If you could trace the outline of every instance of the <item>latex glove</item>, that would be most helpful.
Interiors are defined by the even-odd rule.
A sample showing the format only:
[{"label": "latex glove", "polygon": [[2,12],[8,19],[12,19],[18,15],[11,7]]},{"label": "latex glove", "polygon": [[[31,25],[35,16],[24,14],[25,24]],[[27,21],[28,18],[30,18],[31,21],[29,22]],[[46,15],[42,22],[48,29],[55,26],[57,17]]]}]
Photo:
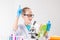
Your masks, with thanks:
[{"label": "latex glove", "polygon": [[18,17],[22,14],[22,10],[20,6],[19,7],[17,11],[17,17],[20,18]]}]

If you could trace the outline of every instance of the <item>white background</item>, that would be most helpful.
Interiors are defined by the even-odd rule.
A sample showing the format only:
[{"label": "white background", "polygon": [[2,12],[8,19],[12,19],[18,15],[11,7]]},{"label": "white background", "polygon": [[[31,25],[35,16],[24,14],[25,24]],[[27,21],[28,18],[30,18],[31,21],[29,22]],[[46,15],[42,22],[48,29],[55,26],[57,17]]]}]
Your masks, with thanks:
[{"label": "white background", "polygon": [[35,19],[33,20],[37,20],[37,22],[41,24],[42,23],[46,23],[49,19],[51,22],[51,26],[52,24],[51,29],[51,30],[49,34],[51,36],[52,35],[56,35],[60,36],[60,30],[59,32],[60,28],[60,16],[59,18],[60,14],[60,0],[0,0],[0,40],[8,40],[8,37],[12,28],[12,26],[14,22],[16,15],[17,10],[20,4],[21,6],[21,8],[26,7],[26,6],[31,8],[33,13],[35,14]]}]

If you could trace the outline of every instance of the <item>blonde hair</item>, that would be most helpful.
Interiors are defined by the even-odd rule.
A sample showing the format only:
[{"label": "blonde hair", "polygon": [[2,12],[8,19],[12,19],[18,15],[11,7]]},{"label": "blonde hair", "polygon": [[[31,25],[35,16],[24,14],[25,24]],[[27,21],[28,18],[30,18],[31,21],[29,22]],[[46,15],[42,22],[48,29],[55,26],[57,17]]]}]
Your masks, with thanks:
[{"label": "blonde hair", "polygon": [[31,8],[28,7],[24,7],[22,10],[22,14],[26,13],[26,10]]}]

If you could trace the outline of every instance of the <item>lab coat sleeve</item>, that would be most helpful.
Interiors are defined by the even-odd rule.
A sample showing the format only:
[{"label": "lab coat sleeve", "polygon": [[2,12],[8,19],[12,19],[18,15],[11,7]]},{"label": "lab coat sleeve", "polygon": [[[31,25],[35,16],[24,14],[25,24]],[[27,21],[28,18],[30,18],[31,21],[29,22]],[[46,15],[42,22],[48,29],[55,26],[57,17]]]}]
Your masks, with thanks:
[{"label": "lab coat sleeve", "polygon": [[13,34],[17,35],[17,36],[22,34],[22,31],[20,27],[22,26],[18,25],[18,28],[15,32],[13,29]]}]

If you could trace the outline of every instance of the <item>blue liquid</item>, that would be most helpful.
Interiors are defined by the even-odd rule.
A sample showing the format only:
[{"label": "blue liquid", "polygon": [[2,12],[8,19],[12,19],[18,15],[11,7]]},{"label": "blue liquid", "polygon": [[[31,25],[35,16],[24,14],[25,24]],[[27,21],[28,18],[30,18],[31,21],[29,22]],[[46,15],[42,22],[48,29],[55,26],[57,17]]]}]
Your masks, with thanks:
[{"label": "blue liquid", "polygon": [[47,26],[47,31],[50,31],[51,25],[50,21],[48,21]]},{"label": "blue liquid", "polygon": [[13,40],[13,35],[12,33],[10,37],[9,35],[9,40]]}]

